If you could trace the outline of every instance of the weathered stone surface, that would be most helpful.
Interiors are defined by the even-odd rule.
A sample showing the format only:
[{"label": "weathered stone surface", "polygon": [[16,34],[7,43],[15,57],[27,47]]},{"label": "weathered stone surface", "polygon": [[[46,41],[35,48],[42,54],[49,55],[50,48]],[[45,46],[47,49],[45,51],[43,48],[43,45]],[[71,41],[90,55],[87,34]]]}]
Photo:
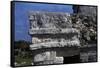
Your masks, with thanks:
[{"label": "weathered stone surface", "polygon": [[89,51],[87,52],[81,52],[80,54],[80,58],[81,62],[96,62],[97,60],[97,55],[96,51]]},{"label": "weathered stone surface", "polygon": [[71,33],[75,34],[79,34],[79,31],[77,29],[73,28],[60,29],[58,28],[41,28],[37,29],[33,28],[35,29],[30,29],[29,32],[31,35],[34,34],[59,34],[57,33],[61,34],[65,33],[66,34],[73,34]]},{"label": "weathered stone surface", "polygon": [[[70,14],[66,13],[62,13],[48,12],[30,12],[29,21],[30,19],[30,27],[31,25],[29,32],[31,35],[40,34],[38,35],[44,34],[44,35],[47,34],[51,34],[50,38],[48,39],[47,37],[48,41],[49,42],[43,42],[44,38],[45,40],[45,35],[42,39],[38,39],[38,37],[37,35],[37,39],[32,39],[32,42],[35,44],[31,45],[30,44],[31,49],[34,49],[32,50],[37,49],[46,48],[55,47],[59,47],[70,46],[68,47],[73,46],[80,46],[79,40],[78,39],[79,31],[77,29],[73,28],[72,27],[71,17]],[[54,34],[56,36],[56,34],[67,34],[65,35],[67,36],[62,38],[61,39],[61,36],[59,40],[58,37],[54,37],[55,38],[51,39],[52,34]],[[70,35],[69,39],[66,37],[68,36]],[[63,39],[64,39],[64,41],[60,41]],[[77,39],[72,39],[75,38]],[[34,36],[32,37],[34,38]]]},{"label": "weathered stone surface", "polygon": [[[62,13],[46,12],[30,12],[29,21],[30,19],[30,26],[29,33],[32,37],[32,44],[30,45],[30,49],[34,51],[35,52],[34,55],[34,61],[33,61],[35,65],[39,65],[52,64],[59,64],[63,63],[63,57],[66,56],[71,56],[79,54],[79,50],[78,47],[80,47],[80,42],[78,38],[80,33],[77,29],[73,28],[72,27],[71,17],[70,14],[66,13]],[[39,52],[39,50],[43,50],[43,52]],[[71,48],[74,47],[75,47],[75,49]],[[63,49],[65,48],[69,48],[67,49]],[[49,50],[49,51],[47,50],[48,48]],[[70,51],[69,49],[70,48]]]},{"label": "weathered stone surface", "polygon": [[91,43],[96,43],[97,39],[97,6],[79,6],[75,5],[73,6],[74,14],[72,16],[72,21],[73,27],[78,29],[80,32],[80,34],[81,44],[84,45]]},{"label": "weathered stone surface", "polygon": [[[71,23],[70,14],[66,13],[62,13],[52,12],[30,12],[29,21],[30,19],[31,24],[31,28],[66,28],[69,27],[67,28],[71,27]],[[62,25],[62,23],[63,23],[63,24]]]},{"label": "weathered stone surface", "polygon": [[[55,58],[56,60],[56,52],[52,51],[48,51],[41,53],[34,56],[34,62],[36,62],[45,61],[43,60],[47,61],[51,60],[52,62]],[[42,57],[42,58],[41,59],[41,57]]]},{"label": "weathered stone surface", "polygon": [[90,43],[95,43],[96,45],[97,39],[97,17],[95,16],[89,15],[75,14],[73,16],[72,14],[72,19],[73,23],[72,24],[73,26],[72,27],[77,29],[80,33],[80,41],[82,45],[86,45]]},{"label": "weathered stone surface", "polygon": [[74,27],[80,31],[80,42],[82,46],[81,45],[80,54],[80,62],[96,62],[97,60],[97,6],[73,6],[73,8],[75,15],[72,16],[73,26]]},{"label": "weathered stone surface", "polygon": [[[82,44],[82,47],[86,47],[84,46],[88,44],[87,43],[91,42],[95,43],[97,40],[96,36],[97,34],[97,21],[95,13],[84,15],[83,13],[81,14],[72,14],[72,15],[64,13],[58,13],[42,12],[43,13],[37,12],[32,12],[30,16],[31,16],[30,19],[31,26],[29,32],[32,37],[32,44],[30,45],[30,49],[34,51],[38,51],[38,49],[40,50],[45,49],[49,49],[49,52],[48,54],[47,55],[46,52],[48,52],[48,50],[41,53],[34,54],[34,61],[35,65],[39,65],[52,64],[63,63],[63,56],[64,57],[72,56],[80,54],[80,62],[87,62],[91,61],[89,57],[89,56],[93,56],[94,60],[92,61],[96,61],[95,56],[96,58],[96,53],[93,54],[89,52],[81,52],[79,48],[77,47],[81,47]],[[50,60],[51,59],[53,58],[49,56],[52,56],[52,54],[50,54],[49,53],[53,52],[54,52],[56,53],[54,58],[61,57],[62,57],[62,59],[58,60]],[[42,57],[42,53],[46,55],[43,55],[46,56],[50,59],[48,61],[46,58],[45,60],[43,56]],[[68,50],[66,49],[63,48],[68,48]],[[81,40],[81,44],[80,46],[80,42]],[[42,62],[41,60],[42,58]],[[63,18],[60,18],[61,17]],[[41,36],[43,37],[40,37]],[[76,49],[73,49],[74,48]]]},{"label": "weathered stone surface", "polygon": [[80,45],[79,40],[74,40],[70,41],[72,40],[68,40],[64,42],[60,41],[62,42],[52,42],[54,41],[50,42],[47,42],[39,43],[31,45],[30,44],[30,49],[33,50],[44,48],[59,47],[75,47],[75,46],[79,47]]},{"label": "weathered stone surface", "polygon": [[63,57],[56,57],[56,51],[46,51],[35,55],[34,57],[34,61],[35,65],[39,65],[50,64],[57,64],[61,63],[59,64],[63,63]]}]

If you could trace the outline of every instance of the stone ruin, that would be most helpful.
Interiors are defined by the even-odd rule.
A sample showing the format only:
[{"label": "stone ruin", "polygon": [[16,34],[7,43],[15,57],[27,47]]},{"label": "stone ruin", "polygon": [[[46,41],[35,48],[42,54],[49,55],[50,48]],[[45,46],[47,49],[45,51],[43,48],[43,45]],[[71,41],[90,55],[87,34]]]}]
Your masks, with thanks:
[{"label": "stone ruin", "polygon": [[79,30],[80,32],[80,39],[79,37],[81,46],[80,49],[80,62],[97,62],[97,52],[98,54],[97,49],[97,22],[98,20],[97,21],[98,17],[97,13],[98,15],[97,9],[98,11],[98,7],[96,6],[84,6],[86,5],[83,6],[79,5],[81,6],[75,5],[73,7],[73,11],[74,13],[72,15],[72,19],[73,23],[72,21],[73,26],[71,26]]},{"label": "stone ruin", "polygon": [[81,54],[80,53],[80,45],[81,47],[79,39],[80,32],[77,29],[73,28],[72,29],[72,24],[71,15],[67,13],[53,12],[41,12],[35,11],[37,12],[30,12],[29,19],[30,25],[29,34],[31,35],[32,39],[32,44],[30,46],[30,50],[34,51],[33,52],[33,61],[34,65],[38,65],[55,64],[63,64],[65,59],[63,58],[77,55]]}]

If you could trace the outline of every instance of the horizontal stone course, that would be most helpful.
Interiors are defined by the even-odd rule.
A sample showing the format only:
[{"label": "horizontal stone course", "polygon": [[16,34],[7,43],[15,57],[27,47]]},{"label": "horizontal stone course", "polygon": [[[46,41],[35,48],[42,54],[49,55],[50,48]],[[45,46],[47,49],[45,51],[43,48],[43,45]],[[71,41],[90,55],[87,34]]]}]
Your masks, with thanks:
[{"label": "horizontal stone course", "polygon": [[35,29],[30,29],[29,32],[31,34],[63,34],[63,33],[67,34],[71,34],[71,33],[75,34],[79,34],[79,31],[77,29],[73,28],[60,29],[54,28],[55,29],[51,28],[41,28],[37,29],[33,28]]}]

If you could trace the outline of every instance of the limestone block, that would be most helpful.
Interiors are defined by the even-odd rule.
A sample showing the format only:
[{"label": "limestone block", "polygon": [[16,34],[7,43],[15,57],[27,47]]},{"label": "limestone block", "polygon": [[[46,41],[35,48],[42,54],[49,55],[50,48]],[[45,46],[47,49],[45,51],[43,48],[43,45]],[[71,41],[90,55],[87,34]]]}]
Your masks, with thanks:
[{"label": "limestone block", "polygon": [[34,62],[36,62],[47,61],[51,60],[49,61],[53,61],[56,57],[56,52],[54,51],[47,51],[39,54],[36,54],[34,57]]}]

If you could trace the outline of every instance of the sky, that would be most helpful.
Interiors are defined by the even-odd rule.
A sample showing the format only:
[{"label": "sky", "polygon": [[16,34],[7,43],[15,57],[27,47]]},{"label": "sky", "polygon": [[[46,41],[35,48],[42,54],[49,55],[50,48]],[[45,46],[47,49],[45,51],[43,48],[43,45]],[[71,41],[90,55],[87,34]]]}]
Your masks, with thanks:
[{"label": "sky", "polygon": [[29,11],[43,11],[46,12],[44,11],[49,12],[62,12],[73,13],[73,10],[71,5],[67,5],[55,4],[51,4],[37,3],[33,3],[19,2],[15,2],[15,41],[23,40],[28,41],[32,42],[31,41],[31,37],[28,33],[29,29],[29,23],[30,25],[28,18]]}]

